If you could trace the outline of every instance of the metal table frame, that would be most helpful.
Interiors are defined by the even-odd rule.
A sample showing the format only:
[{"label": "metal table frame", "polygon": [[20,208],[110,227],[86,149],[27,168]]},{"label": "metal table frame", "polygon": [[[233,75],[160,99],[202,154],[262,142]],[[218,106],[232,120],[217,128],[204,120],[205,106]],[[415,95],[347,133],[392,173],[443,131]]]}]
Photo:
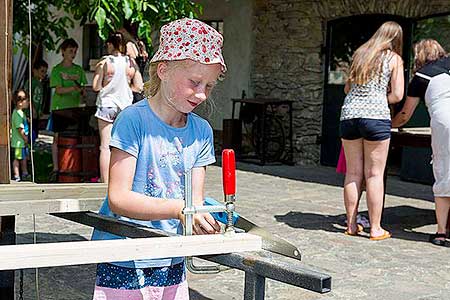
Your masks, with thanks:
[{"label": "metal table frame", "polygon": [[[235,119],[235,111],[236,103],[239,103],[241,108],[243,103],[254,104],[262,106],[262,112],[260,117],[259,115],[259,120],[261,128],[262,136],[262,144],[265,145],[266,143],[266,138],[264,125],[264,121],[266,116],[266,112],[268,107],[274,105],[278,106],[281,105],[288,105],[289,109],[289,126],[288,141],[289,139],[288,159],[281,161],[290,165],[293,165],[293,125],[292,100],[284,100],[273,98],[267,98],[269,99],[261,98],[241,98],[239,99],[231,99],[233,104],[232,113],[232,119]],[[262,155],[260,158],[260,164],[265,166],[266,162],[266,150],[264,146],[262,149]]]}]

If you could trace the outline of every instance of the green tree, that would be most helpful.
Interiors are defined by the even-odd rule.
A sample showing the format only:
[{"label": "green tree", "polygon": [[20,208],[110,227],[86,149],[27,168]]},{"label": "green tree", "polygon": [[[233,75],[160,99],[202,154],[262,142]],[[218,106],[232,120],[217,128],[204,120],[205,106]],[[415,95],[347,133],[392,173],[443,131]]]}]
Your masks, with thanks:
[{"label": "green tree", "polygon": [[[74,28],[74,20],[79,21],[81,25],[95,20],[98,25],[99,36],[105,40],[109,33],[122,27],[127,23],[137,26],[137,35],[147,43],[151,53],[152,47],[151,33],[165,23],[183,17],[195,17],[202,13],[202,6],[189,0],[72,0],[31,0],[32,34],[33,48],[37,49],[42,47],[48,50],[55,50],[61,39],[67,38],[67,28]],[[13,23],[13,31],[24,38],[16,39],[15,44],[16,48],[22,48],[24,53],[28,54],[28,37],[29,30],[28,17],[28,0],[14,0],[13,5],[14,14]],[[64,10],[68,15],[60,14]]]}]

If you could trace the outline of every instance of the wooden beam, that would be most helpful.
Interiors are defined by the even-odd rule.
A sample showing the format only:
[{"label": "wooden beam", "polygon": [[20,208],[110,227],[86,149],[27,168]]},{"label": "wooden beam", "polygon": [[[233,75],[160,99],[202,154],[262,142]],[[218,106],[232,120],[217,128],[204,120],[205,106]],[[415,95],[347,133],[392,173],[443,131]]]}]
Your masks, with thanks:
[{"label": "wooden beam", "polygon": [[[12,0],[4,0],[0,2],[0,183],[9,183],[11,178],[10,167],[10,142],[9,138],[10,128],[11,91],[12,85],[12,41],[13,37],[12,24]],[[0,243],[5,244],[15,244],[15,216],[0,217],[0,226],[1,230],[0,237]],[[5,272],[0,272],[0,293],[3,299],[14,299],[14,272],[7,271]]]},{"label": "wooden beam", "polygon": [[105,198],[107,191],[107,185],[102,183],[76,184],[44,184],[24,183],[20,182],[8,185],[4,185],[0,187],[0,202],[7,201],[38,200],[64,199],[65,198],[69,199],[74,198]]},{"label": "wooden beam", "polygon": [[99,209],[104,198],[68,198],[58,199],[36,200],[5,201],[0,201],[0,216],[26,215],[65,212],[75,212],[93,210],[97,210]]},{"label": "wooden beam", "polygon": [[144,259],[153,259],[173,257],[207,255],[261,250],[262,242],[261,237],[245,233],[234,233],[230,234],[202,235],[146,238],[138,239],[68,242],[0,246],[0,270],[9,270],[86,264]]},{"label": "wooden beam", "polygon": [[0,2],[0,183],[9,183],[10,179],[10,160],[9,156],[10,148],[9,134],[10,122],[10,111],[12,79],[12,40],[13,36],[12,27],[12,0],[4,0]]},{"label": "wooden beam", "polygon": [[23,183],[15,183],[8,185],[2,185],[0,188],[0,216],[52,213],[63,212],[74,212],[92,210],[98,210],[107,192],[107,185],[102,183],[82,184],[45,184]]}]

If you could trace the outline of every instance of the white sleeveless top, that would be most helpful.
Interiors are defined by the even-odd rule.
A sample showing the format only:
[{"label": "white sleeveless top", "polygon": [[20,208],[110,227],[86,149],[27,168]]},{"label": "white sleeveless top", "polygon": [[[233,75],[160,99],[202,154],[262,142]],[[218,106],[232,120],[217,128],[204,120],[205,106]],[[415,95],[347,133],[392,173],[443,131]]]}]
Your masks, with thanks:
[{"label": "white sleeveless top", "polygon": [[117,107],[121,110],[132,104],[133,95],[131,89],[129,85],[126,71],[129,66],[129,60],[128,56],[114,56],[110,55],[105,58],[114,66],[114,73],[110,82],[99,91],[96,102],[97,107]]},{"label": "white sleeveless top", "polygon": [[365,84],[352,84],[349,92],[345,98],[344,103],[342,107],[340,121],[345,120],[358,118],[379,119],[390,120],[390,111],[388,106],[387,91],[391,76],[391,72],[389,66],[389,62],[393,56],[391,52],[389,51],[382,54],[382,67],[379,74],[371,79]]}]

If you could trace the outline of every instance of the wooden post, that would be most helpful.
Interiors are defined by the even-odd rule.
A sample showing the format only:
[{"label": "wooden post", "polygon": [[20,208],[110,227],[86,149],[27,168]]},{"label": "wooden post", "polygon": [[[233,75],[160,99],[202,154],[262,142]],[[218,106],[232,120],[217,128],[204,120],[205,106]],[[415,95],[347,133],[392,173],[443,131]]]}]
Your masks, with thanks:
[{"label": "wooden post", "polygon": [[10,162],[9,153],[10,145],[9,136],[11,100],[12,74],[12,39],[13,35],[12,30],[12,0],[0,1],[0,71],[0,150],[0,183],[10,183]]},{"label": "wooden post", "polygon": [[[12,41],[13,37],[12,26],[12,0],[4,0],[0,2],[0,184],[10,184],[10,143],[9,138],[11,99],[12,75]],[[6,216],[0,218],[0,244],[15,244],[15,216]],[[2,271],[0,274],[0,294],[2,299],[15,299],[14,290],[14,271]]]}]

